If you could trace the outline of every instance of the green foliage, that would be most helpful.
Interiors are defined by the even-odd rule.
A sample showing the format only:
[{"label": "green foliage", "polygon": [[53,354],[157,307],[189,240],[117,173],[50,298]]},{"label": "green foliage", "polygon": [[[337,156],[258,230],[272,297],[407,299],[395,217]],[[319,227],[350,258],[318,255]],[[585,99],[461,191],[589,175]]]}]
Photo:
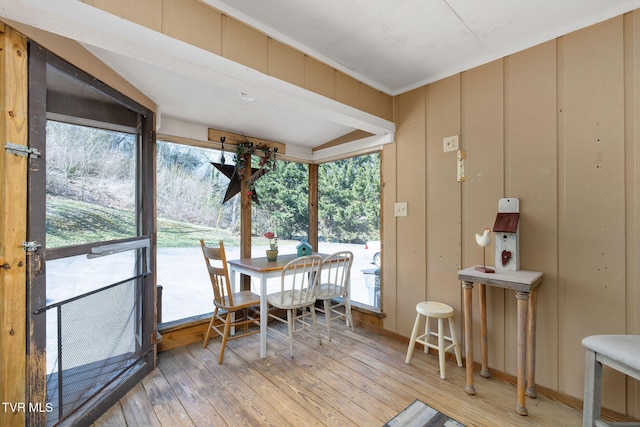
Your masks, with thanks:
[{"label": "green foliage", "polygon": [[303,164],[278,160],[276,168],[259,179],[256,183],[256,188],[261,205],[254,205],[253,220],[253,227],[257,234],[262,234],[267,231],[273,231],[281,238],[288,239],[308,236],[308,166]]},{"label": "green foliage", "polygon": [[[52,248],[131,237],[136,235],[134,226],[135,222],[133,212],[84,202],[71,200],[63,197],[47,197],[46,246]],[[158,232],[158,247],[193,247],[198,245],[198,240],[202,238],[212,242],[223,240],[231,246],[239,246],[239,238],[228,231],[186,222],[159,218],[157,222]]]},{"label": "green foliage", "polygon": [[[135,160],[136,140],[132,135],[49,121],[47,129],[47,236],[49,247],[136,236],[135,221],[132,213],[135,197]],[[157,162],[156,191],[159,245],[190,246],[206,231],[214,240],[221,236],[228,240],[239,232],[240,198],[238,194],[226,203],[221,203],[230,180],[211,165],[221,158],[220,151],[158,141],[156,145]],[[322,239],[335,242],[356,243],[379,239],[380,212],[380,167],[378,153],[319,165],[319,234]],[[308,165],[285,161],[278,158],[275,167],[256,181],[254,186],[261,204],[252,204],[253,233],[259,240],[266,231],[273,231],[282,239],[300,239],[308,236],[309,203],[308,198]],[[271,169],[273,158],[257,154],[251,159],[266,169]],[[226,155],[227,164],[232,164],[231,155]]]},{"label": "green foliage", "polygon": [[380,167],[378,154],[371,154],[319,165],[319,233],[325,240],[346,243],[362,243],[368,240],[379,240],[380,212]]}]

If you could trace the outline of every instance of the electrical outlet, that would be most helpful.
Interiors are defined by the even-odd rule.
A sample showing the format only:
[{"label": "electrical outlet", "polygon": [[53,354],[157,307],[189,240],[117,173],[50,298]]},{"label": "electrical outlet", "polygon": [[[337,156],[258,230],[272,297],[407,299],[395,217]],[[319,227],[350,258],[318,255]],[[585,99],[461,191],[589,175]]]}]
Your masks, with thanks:
[{"label": "electrical outlet", "polygon": [[396,202],[395,205],[395,215],[396,217],[407,216],[407,202]]},{"label": "electrical outlet", "polygon": [[457,135],[447,137],[443,138],[444,152],[446,152],[455,151],[459,149],[459,136]]}]

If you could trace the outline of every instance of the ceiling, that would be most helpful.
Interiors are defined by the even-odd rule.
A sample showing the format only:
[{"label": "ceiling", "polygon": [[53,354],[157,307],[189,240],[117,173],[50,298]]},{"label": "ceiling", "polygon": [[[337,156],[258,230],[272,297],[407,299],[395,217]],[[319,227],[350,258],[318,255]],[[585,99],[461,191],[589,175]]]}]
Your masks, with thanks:
[{"label": "ceiling", "polygon": [[[303,0],[200,0],[215,8],[389,95],[396,95],[640,7],[640,0],[327,0],[320,1]],[[5,20],[18,22],[76,40],[153,100],[158,108],[159,131],[205,140],[207,127],[286,143],[288,154],[312,161],[365,149],[392,141],[396,126],[392,123],[275,79],[200,49],[114,16],[76,0],[1,0],[0,17]],[[362,130],[375,135],[333,150],[312,153],[311,149],[355,130]]]}]

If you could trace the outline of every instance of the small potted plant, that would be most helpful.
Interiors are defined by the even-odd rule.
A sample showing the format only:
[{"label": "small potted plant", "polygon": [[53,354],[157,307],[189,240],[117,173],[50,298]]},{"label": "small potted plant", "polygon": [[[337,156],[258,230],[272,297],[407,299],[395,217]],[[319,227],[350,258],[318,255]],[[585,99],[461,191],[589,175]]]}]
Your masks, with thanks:
[{"label": "small potted plant", "polygon": [[277,236],[273,232],[269,231],[264,234],[265,238],[269,239],[269,249],[266,250],[267,260],[271,262],[272,261],[276,261],[278,252]]}]

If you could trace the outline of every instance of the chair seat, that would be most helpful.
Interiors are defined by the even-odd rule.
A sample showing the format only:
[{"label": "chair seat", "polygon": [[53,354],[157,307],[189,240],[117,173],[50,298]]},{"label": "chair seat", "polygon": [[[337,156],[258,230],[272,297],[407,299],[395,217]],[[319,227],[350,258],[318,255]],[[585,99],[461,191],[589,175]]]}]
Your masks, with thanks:
[{"label": "chair seat", "polygon": [[[260,296],[250,291],[243,291],[236,293],[232,294],[233,306],[233,310],[238,310],[246,308],[252,306],[260,304]],[[225,296],[225,305],[217,304],[214,300],[214,305],[223,310],[229,310],[230,306],[228,296]]]},{"label": "chair seat", "polygon": [[595,335],[584,338],[582,341],[583,346],[603,356],[605,356],[627,366],[636,371],[640,372],[640,357],[637,356],[640,354],[640,335]]},{"label": "chair seat", "polygon": [[267,296],[267,300],[269,304],[278,308],[285,309],[292,309],[304,307],[311,305],[315,302],[316,298],[314,297],[308,299],[300,298],[301,292],[300,290],[288,290],[268,295]]},{"label": "chair seat", "polygon": [[[335,285],[327,283],[323,283],[318,285],[317,299],[323,300],[326,299],[331,299],[341,297],[343,297],[346,291],[336,287]],[[338,292],[331,292],[332,289],[338,289]]]}]

